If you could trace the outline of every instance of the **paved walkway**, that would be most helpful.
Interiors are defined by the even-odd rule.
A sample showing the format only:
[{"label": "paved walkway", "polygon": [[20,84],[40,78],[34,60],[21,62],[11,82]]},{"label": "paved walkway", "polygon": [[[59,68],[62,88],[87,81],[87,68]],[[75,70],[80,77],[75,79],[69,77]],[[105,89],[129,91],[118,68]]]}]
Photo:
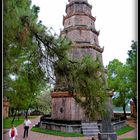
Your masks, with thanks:
[{"label": "paved walkway", "polygon": [[[68,137],[64,137],[51,135],[39,133],[31,131],[29,131],[29,135],[28,138],[23,138],[23,134],[24,128],[23,130],[23,125],[19,125],[17,128],[18,133],[18,137],[17,135],[16,140],[91,140],[91,137],[72,137],[74,138]],[[32,126],[39,122],[40,117],[39,117],[36,119],[31,120],[32,122],[32,124],[30,128],[30,130]],[[7,132],[3,134],[3,140],[9,140],[8,132]]]},{"label": "paved walkway", "polygon": [[[18,137],[17,135],[16,140],[92,140],[92,138],[90,137],[64,137],[51,135],[39,133],[31,131],[29,131],[29,135],[28,138],[23,138],[23,134],[24,128],[23,130],[23,125],[19,125],[17,128],[18,132]],[[137,128],[135,120],[128,120],[127,123],[133,127],[135,127],[135,129],[124,134],[116,137],[118,138],[116,139],[121,140],[123,138],[136,138],[137,134]],[[37,118],[30,121],[32,121],[32,124],[30,128],[30,130],[32,126],[39,122],[40,117]],[[8,132],[5,132],[3,135],[3,140],[9,140]],[[95,138],[95,140],[98,140],[98,138]]]},{"label": "paved walkway", "polygon": [[118,140],[121,140],[123,138],[137,138],[137,124],[136,120],[131,120],[133,119],[129,120],[128,118],[127,123],[128,124],[133,127],[135,128],[135,129],[124,134],[117,136],[118,138]]}]

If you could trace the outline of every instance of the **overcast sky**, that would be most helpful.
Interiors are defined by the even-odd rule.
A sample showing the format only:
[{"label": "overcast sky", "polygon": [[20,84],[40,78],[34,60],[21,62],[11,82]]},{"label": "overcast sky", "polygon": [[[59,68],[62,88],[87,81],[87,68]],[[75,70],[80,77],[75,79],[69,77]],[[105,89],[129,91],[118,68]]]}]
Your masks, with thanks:
[{"label": "overcast sky", "polygon": [[[96,16],[95,26],[97,30],[100,30],[99,40],[99,44],[102,48],[104,45],[103,60],[104,66],[108,65],[110,60],[111,61],[116,58],[120,60],[121,62],[125,63],[127,57],[128,57],[127,53],[130,49],[132,39],[133,40],[137,40],[137,0],[88,0],[89,4],[93,5],[92,6],[92,14],[95,18]],[[63,15],[66,15],[65,11],[66,5],[67,3],[68,5],[68,0],[32,0],[32,4],[34,4],[40,7],[39,20],[42,20],[42,23],[49,28],[52,27],[57,34],[61,33],[60,32],[60,29],[64,29],[62,23]]]}]

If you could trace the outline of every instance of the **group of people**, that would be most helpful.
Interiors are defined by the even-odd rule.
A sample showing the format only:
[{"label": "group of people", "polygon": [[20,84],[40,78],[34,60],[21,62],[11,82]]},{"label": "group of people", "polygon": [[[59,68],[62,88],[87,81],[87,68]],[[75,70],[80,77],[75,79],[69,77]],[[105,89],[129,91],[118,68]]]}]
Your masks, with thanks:
[{"label": "group of people", "polygon": [[[23,126],[24,124],[24,129],[23,138],[28,137],[29,127],[31,123],[31,121],[26,117],[24,121],[24,122]],[[17,129],[14,125],[13,123],[12,126],[10,130],[9,129],[9,134],[10,140],[15,140],[15,138],[16,138],[18,134]]]}]

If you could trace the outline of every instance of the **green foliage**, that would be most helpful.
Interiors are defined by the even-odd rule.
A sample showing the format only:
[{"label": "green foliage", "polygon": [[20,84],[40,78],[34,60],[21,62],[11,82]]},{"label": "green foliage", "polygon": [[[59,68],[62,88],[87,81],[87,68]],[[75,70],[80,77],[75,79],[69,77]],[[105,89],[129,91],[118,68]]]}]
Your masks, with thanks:
[{"label": "green foliage", "polygon": [[107,96],[106,91],[105,80],[104,69],[102,65],[98,59],[96,60],[95,60],[90,56],[85,56],[80,60],[74,60],[75,63],[72,63],[66,60],[61,61],[57,61],[57,65],[55,65],[55,71],[57,74],[62,84],[61,87],[63,86],[64,88],[64,90],[68,90],[71,93],[75,95],[75,98],[76,100],[84,109],[89,118],[94,119],[96,119],[96,115],[94,114],[104,114],[105,110],[106,109],[101,106],[104,106],[105,101]]},{"label": "green foliage", "polygon": [[[28,109],[31,105],[34,99],[41,89],[45,86],[46,80],[45,73],[42,69],[40,62],[42,52],[39,49],[37,42],[35,42],[34,35],[31,29],[40,32],[44,30],[45,30],[44,26],[39,23],[37,23],[37,15],[39,11],[39,7],[35,6],[31,7],[31,2],[28,0],[23,1],[13,0],[8,0],[4,2],[4,12],[3,10],[4,16],[4,29],[3,34],[4,42],[3,40],[4,60],[4,96],[7,96],[10,102],[10,107],[17,109],[15,110],[24,109]],[[14,79],[12,78],[10,77],[14,77]]]},{"label": "green foliage", "polygon": [[134,101],[136,106],[137,104],[137,69],[137,42],[133,41],[132,40],[131,50],[128,51],[129,58],[127,59],[126,64],[121,63],[119,60],[115,59],[109,63],[108,68],[108,82],[109,88],[113,88],[116,93],[116,96],[114,97],[113,102],[116,106],[125,108],[126,105],[131,97]]},{"label": "green foliage", "polygon": [[128,51],[128,54],[129,58],[127,60],[127,64],[129,64],[132,68],[133,66],[133,69],[137,70],[137,48],[138,50],[137,46],[138,48],[137,43],[136,41],[132,41],[131,50]]},{"label": "green foliage", "polygon": [[137,61],[138,63],[137,57],[138,59],[137,54],[137,52],[138,48],[137,43],[136,41],[132,41],[131,50],[128,51],[128,56],[129,56],[126,62],[127,66],[128,64],[129,69],[129,73],[128,78],[130,82],[129,88],[131,92],[131,97],[133,100],[136,106],[137,106],[137,75],[138,77],[137,73],[138,75],[137,70]]},{"label": "green foliage", "polygon": [[59,136],[68,137],[83,137],[83,135],[79,133],[68,133],[60,131],[50,130],[48,130],[36,127],[34,127],[30,130],[37,132],[47,134]]},{"label": "green foliage", "polygon": [[[4,32],[3,36],[4,40],[4,96],[7,96],[10,102],[10,107],[16,110],[27,110],[30,108],[32,108],[36,101],[36,98],[46,86],[46,83],[50,82],[50,78],[53,78],[53,70],[54,64],[57,59],[62,60],[66,60],[67,52],[66,52],[70,47],[70,42],[63,38],[57,36],[52,35],[50,31],[43,25],[39,22],[37,22],[39,7],[35,6],[31,7],[31,2],[27,0],[19,2],[18,0],[12,1],[9,0],[4,2]],[[45,108],[44,104],[41,104],[40,109]],[[50,105],[47,107],[50,108]]]},{"label": "green foliage", "polygon": [[129,70],[128,66],[120,62],[119,60],[115,59],[109,63],[108,68],[108,85],[110,89],[114,89],[115,95],[113,99],[113,103],[118,107],[123,107],[124,113],[125,117],[126,116],[125,109],[126,105],[127,105],[130,98],[130,96],[129,85],[130,85],[128,77]]},{"label": "green foliage", "polygon": [[105,108],[103,108],[107,96],[105,84],[105,80],[104,69],[100,62],[97,60],[99,59],[95,60],[90,56],[85,56],[80,62],[75,72],[74,85],[75,89],[75,93],[81,93],[76,96],[76,99],[84,108],[85,109],[88,116],[93,119],[96,119],[97,116],[94,114],[98,114],[103,115],[105,112]]},{"label": "green foliage", "polygon": [[126,126],[126,127],[121,128],[117,130],[116,131],[117,135],[121,135],[130,131],[134,129],[134,128],[130,126]]},{"label": "green foliage", "polygon": [[34,103],[32,108],[44,113],[45,114],[50,114],[51,112],[51,97],[50,92],[46,92],[46,93],[39,95],[36,99]]}]

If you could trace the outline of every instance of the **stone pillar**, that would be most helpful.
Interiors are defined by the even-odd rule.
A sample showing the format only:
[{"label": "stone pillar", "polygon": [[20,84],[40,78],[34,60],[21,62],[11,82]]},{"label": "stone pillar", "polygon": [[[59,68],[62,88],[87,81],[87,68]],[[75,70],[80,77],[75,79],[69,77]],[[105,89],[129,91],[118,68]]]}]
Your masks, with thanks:
[{"label": "stone pillar", "polygon": [[114,117],[113,106],[112,100],[113,92],[114,91],[109,91],[108,93],[109,95],[108,100],[109,106],[111,117],[112,119]]},{"label": "stone pillar", "polygon": [[112,114],[112,110],[110,106],[110,102],[108,97],[108,101],[106,103],[107,112],[106,113],[103,117],[102,115],[101,126],[102,124],[101,131],[98,135],[99,140],[117,140],[117,135],[113,128],[113,126],[111,122]]}]

